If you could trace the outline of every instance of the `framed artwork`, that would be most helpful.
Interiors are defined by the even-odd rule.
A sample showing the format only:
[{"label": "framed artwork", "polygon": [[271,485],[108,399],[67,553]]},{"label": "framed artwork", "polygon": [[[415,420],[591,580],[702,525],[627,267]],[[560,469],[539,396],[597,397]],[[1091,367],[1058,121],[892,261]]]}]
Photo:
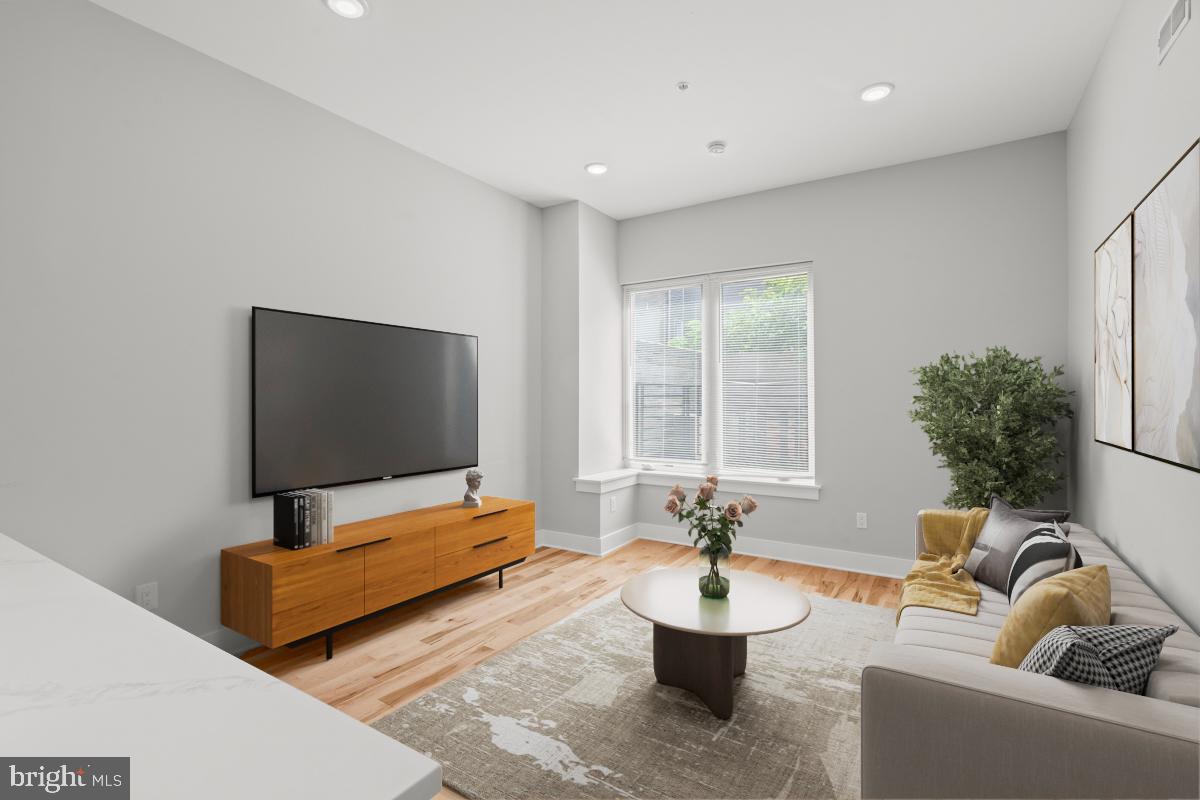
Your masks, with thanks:
[{"label": "framed artwork", "polygon": [[1133,217],[1129,215],[1094,253],[1094,421],[1094,440],[1129,450],[1133,448],[1133,304],[1132,291],[1133,249]]},{"label": "framed artwork", "polygon": [[1133,449],[1138,453],[1200,471],[1200,147],[1197,141],[1135,209],[1133,217]]}]

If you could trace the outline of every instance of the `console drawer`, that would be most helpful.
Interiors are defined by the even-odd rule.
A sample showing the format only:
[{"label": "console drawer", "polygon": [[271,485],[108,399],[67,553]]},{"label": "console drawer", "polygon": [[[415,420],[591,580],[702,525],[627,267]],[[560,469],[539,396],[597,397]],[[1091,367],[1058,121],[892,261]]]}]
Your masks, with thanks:
[{"label": "console drawer", "polygon": [[485,541],[468,548],[437,557],[436,562],[436,581],[439,586],[451,584],[532,555],[534,551],[534,535],[531,528],[510,534],[497,534],[492,541]]},{"label": "console drawer", "polygon": [[362,616],[364,612],[364,552],[361,548],[343,552],[327,550],[273,568],[271,596],[272,619],[271,646],[278,646]]},{"label": "console drawer", "polygon": [[436,556],[442,556],[473,548],[479,545],[502,537],[511,536],[528,531],[532,534],[534,523],[534,508],[532,504],[522,504],[501,509],[487,508],[478,509],[478,514],[470,519],[445,525],[439,526],[436,533]]}]

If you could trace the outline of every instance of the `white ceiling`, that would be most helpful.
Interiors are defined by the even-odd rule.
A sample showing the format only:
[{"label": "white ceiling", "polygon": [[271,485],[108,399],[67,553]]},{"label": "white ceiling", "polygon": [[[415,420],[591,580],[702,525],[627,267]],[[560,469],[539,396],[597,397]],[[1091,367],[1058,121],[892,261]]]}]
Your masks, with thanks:
[{"label": "white ceiling", "polygon": [[[618,219],[774,187],[954,152],[1065,129],[1111,28],[1120,0],[744,0],[371,0],[371,13],[356,22],[335,17],[319,0],[92,0],[97,4],[541,207],[576,198]],[[857,99],[862,86],[886,80],[897,85],[892,97],[874,106]],[[610,164],[608,175],[589,177],[582,167],[593,160]],[[725,156],[709,156],[704,146],[717,138],[729,141]],[[687,93],[675,89],[681,79],[692,83]]]}]

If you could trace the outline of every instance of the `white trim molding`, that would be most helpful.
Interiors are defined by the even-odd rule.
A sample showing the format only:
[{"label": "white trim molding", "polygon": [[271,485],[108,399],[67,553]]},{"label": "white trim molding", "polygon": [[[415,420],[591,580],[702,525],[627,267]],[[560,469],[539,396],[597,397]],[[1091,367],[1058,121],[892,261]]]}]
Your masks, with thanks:
[{"label": "white trim molding", "polygon": [[220,649],[234,655],[240,655],[252,649],[263,646],[257,642],[231,629],[223,626],[215,630],[199,635],[199,638]]},{"label": "white trim molding", "polygon": [[[667,469],[638,469],[628,468],[575,477],[576,492],[602,494],[637,485],[670,487],[677,483],[690,487],[698,486],[705,478],[703,474]],[[819,500],[821,486],[812,479],[788,479],[753,476],[721,476],[719,490],[736,494],[750,494],[808,500]]]},{"label": "white trim molding", "polygon": [[[912,561],[908,559],[794,543],[746,537],[737,537],[734,550],[735,554],[742,554],[790,562],[893,578],[904,578],[912,568]],[[684,529],[673,526],[648,523],[639,523],[637,538],[691,546]]]},{"label": "white trim molding", "polygon": [[[812,479],[778,479],[766,477],[759,477],[722,475],[720,480],[718,491],[737,494],[741,493],[809,500],[818,500],[821,486]],[[670,487],[678,483],[690,487],[697,486],[705,479],[704,475],[679,471],[659,470],[638,470],[638,483],[641,485]]]},{"label": "white trim molding", "polygon": [[537,529],[535,535],[535,542],[538,547],[546,546],[591,555],[602,556],[610,554],[638,538],[638,524],[633,524],[598,537],[547,529]]},{"label": "white trim molding", "polygon": [[618,469],[574,478],[577,492],[600,494],[637,485],[638,481],[638,470],[632,469]]}]

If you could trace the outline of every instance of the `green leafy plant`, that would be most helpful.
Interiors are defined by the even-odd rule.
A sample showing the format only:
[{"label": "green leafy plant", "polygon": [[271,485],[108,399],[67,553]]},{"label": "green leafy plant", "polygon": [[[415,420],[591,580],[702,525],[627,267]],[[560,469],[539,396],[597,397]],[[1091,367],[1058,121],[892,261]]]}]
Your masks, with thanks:
[{"label": "green leafy plant", "polygon": [[[796,340],[806,324],[803,316],[793,313],[778,301],[804,295],[808,290],[808,276],[804,274],[766,278],[759,286],[750,286],[741,290],[740,304],[728,313],[722,324],[727,341],[727,347],[735,351],[760,352],[765,350],[788,351],[794,349]],[[701,321],[689,320],[684,325],[681,333],[670,340],[668,346],[684,350],[699,351],[702,337]]]},{"label": "green leafy plant", "polygon": [[911,417],[929,437],[931,450],[951,472],[952,489],[944,503],[953,509],[988,505],[993,492],[1020,506],[1033,506],[1060,486],[1062,478],[1057,465],[1064,455],[1055,435],[1057,421],[1073,416],[1066,391],[1056,381],[1064,372],[1061,366],[1045,371],[1040,358],[1023,359],[1003,347],[992,347],[982,357],[945,354],[933,363],[914,369],[920,394],[914,396]]}]

